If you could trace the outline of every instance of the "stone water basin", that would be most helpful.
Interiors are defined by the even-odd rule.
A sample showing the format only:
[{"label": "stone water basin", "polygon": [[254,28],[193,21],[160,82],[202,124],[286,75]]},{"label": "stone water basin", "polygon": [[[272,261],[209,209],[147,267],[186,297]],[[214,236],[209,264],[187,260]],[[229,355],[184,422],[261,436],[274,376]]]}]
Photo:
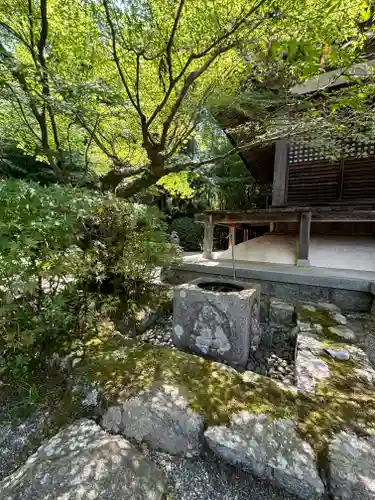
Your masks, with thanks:
[{"label": "stone water basin", "polygon": [[200,278],[190,282],[177,286],[174,290],[173,319],[173,343],[180,348],[186,348],[198,354],[220,361],[225,361],[230,365],[236,368],[245,368],[251,351],[255,351],[259,344],[261,336],[260,319],[260,285],[232,280],[208,279]]}]

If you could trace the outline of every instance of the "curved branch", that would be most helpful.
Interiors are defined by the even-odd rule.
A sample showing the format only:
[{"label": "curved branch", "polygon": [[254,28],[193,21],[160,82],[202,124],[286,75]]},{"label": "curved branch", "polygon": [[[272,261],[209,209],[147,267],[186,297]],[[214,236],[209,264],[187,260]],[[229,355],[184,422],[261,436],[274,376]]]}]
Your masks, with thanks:
[{"label": "curved branch", "polygon": [[[97,126],[94,127],[94,129],[91,129],[79,115],[78,116],[77,114],[76,119],[81,126],[87,131],[90,137],[90,140],[93,140],[100,150],[110,159],[114,162],[117,163],[119,162],[119,158],[115,155],[114,155],[110,152],[99,138],[96,133],[96,130]],[[97,121],[99,120],[99,116],[97,116]]]},{"label": "curved branch", "polygon": [[208,70],[215,60],[222,54],[232,49],[235,46],[232,44],[225,47],[221,47],[197,70],[192,72],[188,75],[182,88],[175,102],[172,107],[170,112],[163,124],[161,140],[161,145],[164,149],[170,125],[181,105],[190,88],[193,84],[204,72]]},{"label": "curved branch", "polygon": [[175,35],[177,31],[183,8],[184,8],[185,0],[180,0],[180,1],[175,17],[174,22],[170,36],[167,45],[166,49],[167,59],[167,63],[169,75],[169,80],[171,84],[173,81],[173,76],[172,53],[172,49],[174,41]]},{"label": "curved branch", "polygon": [[[258,0],[260,1],[244,15],[242,16],[233,24],[232,28],[228,30],[216,39],[207,47],[200,52],[195,54],[191,54],[178,75],[172,80],[161,102],[156,107],[147,122],[147,128],[151,125],[159,113],[162,111],[174,89],[178,83],[183,77],[193,61],[200,59],[206,56],[216,47],[229,38],[255,13],[267,0]],[[254,29],[259,26],[264,20],[263,19],[257,23]]]},{"label": "curved branch", "polygon": [[13,30],[8,24],[2,21],[0,21],[0,26],[4,28],[6,30],[15,38],[19,41],[30,51],[31,51],[31,48],[26,39],[22,37],[23,36]]},{"label": "curved branch", "polygon": [[109,189],[115,190],[117,192],[118,187],[124,180],[132,177],[134,178],[129,184],[139,181],[137,176],[148,177],[146,178],[152,177],[149,170],[148,166],[143,166],[136,168],[130,166],[126,166],[121,168],[116,169],[112,169],[103,176],[101,177],[100,181],[101,185],[104,190]]},{"label": "curved branch", "polygon": [[121,80],[127,95],[130,101],[133,106],[138,112],[141,117],[142,113],[135,100],[131,93],[129,86],[122,69],[117,50],[117,40],[115,27],[111,16],[108,4],[108,0],[102,0],[103,5],[105,10],[106,18],[110,29],[111,35],[112,53],[113,59],[115,63]]},{"label": "curved branch", "polygon": [[144,174],[125,184],[119,186],[116,190],[116,196],[123,198],[128,198],[133,196],[142,190],[147,188],[155,184],[163,175],[156,175]]}]

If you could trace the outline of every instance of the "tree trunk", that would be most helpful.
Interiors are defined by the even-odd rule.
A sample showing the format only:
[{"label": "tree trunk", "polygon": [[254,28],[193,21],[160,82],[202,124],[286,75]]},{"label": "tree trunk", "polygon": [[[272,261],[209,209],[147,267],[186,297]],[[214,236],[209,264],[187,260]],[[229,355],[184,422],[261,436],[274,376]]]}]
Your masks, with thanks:
[{"label": "tree trunk", "polygon": [[123,198],[128,198],[136,194],[142,190],[147,188],[155,184],[163,175],[155,175],[145,174],[123,185],[120,185],[116,190],[116,196]]}]

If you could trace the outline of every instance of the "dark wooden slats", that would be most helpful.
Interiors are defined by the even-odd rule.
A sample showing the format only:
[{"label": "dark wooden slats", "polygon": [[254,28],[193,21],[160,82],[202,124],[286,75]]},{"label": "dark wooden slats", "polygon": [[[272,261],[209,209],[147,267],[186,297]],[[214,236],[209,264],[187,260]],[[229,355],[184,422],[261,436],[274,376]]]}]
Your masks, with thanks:
[{"label": "dark wooden slats", "polygon": [[345,200],[370,199],[375,199],[375,157],[364,159],[360,161],[358,159],[346,160],[344,164],[343,183],[343,189],[342,198]]},{"label": "dark wooden slats", "polygon": [[[375,200],[375,145],[363,145],[350,142],[343,147],[344,157],[340,161],[330,162],[315,150],[301,146],[290,145],[288,151],[288,167],[286,187],[286,203],[290,205],[304,205],[336,202],[341,203],[365,200]],[[362,158],[357,157],[362,154]]]},{"label": "dark wooden slats", "polygon": [[338,196],[338,188],[340,181],[340,164],[331,164],[325,161],[324,164],[315,163],[313,164],[309,163],[304,165],[290,165],[288,173],[287,198],[288,203],[302,203],[307,204],[319,200],[327,202],[336,200]]}]

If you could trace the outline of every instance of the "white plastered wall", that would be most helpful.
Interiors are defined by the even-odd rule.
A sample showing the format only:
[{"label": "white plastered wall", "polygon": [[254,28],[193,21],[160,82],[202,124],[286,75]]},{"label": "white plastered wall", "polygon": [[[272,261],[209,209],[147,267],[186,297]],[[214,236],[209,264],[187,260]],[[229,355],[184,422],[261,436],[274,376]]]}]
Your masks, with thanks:
[{"label": "white plastered wall", "polygon": [[[367,237],[323,236],[311,236],[309,259],[311,266],[354,270],[375,271],[375,238]],[[234,253],[235,259],[241,261],[286,264],[295,264],[298,252],[298,236],[270,233],[239,244],[234,247]],[[215,252],[214,258],[218,260],[227,260],[232,258],[232,249],[220,252]]]}]

